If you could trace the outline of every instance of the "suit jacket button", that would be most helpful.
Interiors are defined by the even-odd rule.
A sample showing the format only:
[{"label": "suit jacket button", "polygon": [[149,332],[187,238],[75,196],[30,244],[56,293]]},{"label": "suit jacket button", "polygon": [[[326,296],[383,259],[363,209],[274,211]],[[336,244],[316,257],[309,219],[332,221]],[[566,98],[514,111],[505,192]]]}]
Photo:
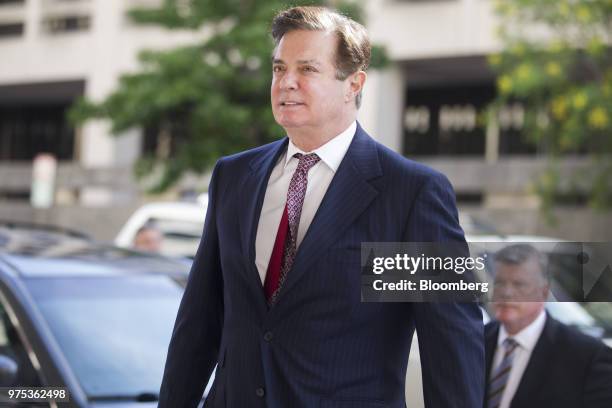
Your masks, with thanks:
[{"label": "suit jacket button", "polygon": [[263,338],[266,342],[270,342],[273,338],[273,333],[269,331],[264,334]]},{"label": "suit jacket button", "polygon": [[265,393],[265,392],[264,388],[260,388],[262,387],[258,388],[255,391],[256,396],[261,397],[259,398],[264,397]]}]

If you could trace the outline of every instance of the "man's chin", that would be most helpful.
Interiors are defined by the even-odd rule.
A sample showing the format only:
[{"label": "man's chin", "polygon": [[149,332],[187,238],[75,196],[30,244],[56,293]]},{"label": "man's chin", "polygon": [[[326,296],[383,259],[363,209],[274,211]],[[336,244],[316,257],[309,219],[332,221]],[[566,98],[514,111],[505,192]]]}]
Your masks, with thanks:
[{"label": "man's chin", "polygon": [[508,302],[500,302],[494,304],[494,314],[496,319],[502,322],[511,319],[515,316],[519,309],[518,305]]},{"label": "man's chin", "polygon": [[274,119],[278,124],[286,130],[288,131],[289,130],[298,129],[304,125],[303,121],[300,120],[296,118],[291,118],[284,115]]}]

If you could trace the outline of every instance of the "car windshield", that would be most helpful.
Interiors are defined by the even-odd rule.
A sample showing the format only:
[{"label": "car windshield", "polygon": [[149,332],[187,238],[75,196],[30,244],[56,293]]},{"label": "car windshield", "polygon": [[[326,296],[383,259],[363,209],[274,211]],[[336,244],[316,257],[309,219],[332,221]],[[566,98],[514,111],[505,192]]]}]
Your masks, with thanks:
[{"label": "car windshield", "polygon": [[145,393],[157,393],[160,387],[168,345],[183,289],[178,283],[165,276],[141,276],[118,278],[73,278],[29,279],[27,284],[62,351],[89,399],[120,398],[138,398]]},{"label": "car windshield", "polygon": [[154,218],[150,220],[163,234],[163,238],[161,249],[161,253],[170,256],[175,256],[193,258],[197,250],[201,238],[203,227],[203,219],[196,222],[190,221],[163,219],[158,219]]},{"label": "car windshield", "polygon": [[[574,249],[573,252],[553,252],[548,254],[550,273],[554,278],[554,283],[571,298],[579,300],[585,296],[584,290],[587,285],[583,280],[592,273],[587,267],[577,263],[577,259],[575,253],[580,251]],[[604,331],[606,336],[612,335],[612,303],[603,301],[582,301],[581,303],[583,314],[588,314],[592,322],[588,323],[584,321],[576,321],[576,325],[591,325],[599,327]],[[609,274],[605,274],[601,272],[597,274],[598,282],[598,287],[603,293],[600,300],[608,300],[612,291],[612,283]],[[589,248],[578,243],[580,249],[585,248],[592,253],[593,247]],[[596,266],[594,271],[603,271],[606,266]],[[559,316],[563,322],[563,316],[568,311],[567,307]],[[565,245],[571,249],[578,244],[570,243]],[[601,249],[601,245],[595,244],[595,249]],[[567,316],[575,316],[575,313],[568,313]],[[557,306],[557,310],[561,310],[562,306]],[[608,254],[604,259],[610,259]],[[592,263],[596,264],[596,260]]]}]

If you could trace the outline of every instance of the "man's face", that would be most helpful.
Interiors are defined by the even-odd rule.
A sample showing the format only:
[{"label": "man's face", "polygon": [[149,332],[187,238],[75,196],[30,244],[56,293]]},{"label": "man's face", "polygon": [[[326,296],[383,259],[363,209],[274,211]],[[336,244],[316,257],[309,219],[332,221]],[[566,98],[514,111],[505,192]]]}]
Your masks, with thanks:
[{"label": "man's face", "polygon": [[286,33],[281,39],[275,51],[273,59],[273,77],[271,87],[272,108],[275,119],[287,132],[293,131],[319,132],[333,124],[344,123],[354,104],[354,99],[347,100],[350,90],[350,79],[342,81],[335,78],[336,70],[334,62],[337,40],[335,34],[316,31],[297,30]]},{"label": "man's face", "polygon": [[134,248],[143,251],[157,253],[161,250],[161,246],[163,238],[160,232],[154,229],[148,229],[148,228],[139,232],[134,239]]},{"label": "man's face", "polygon": [[493,304],[496,319],[500,321],[504,326],[520,330],[530,324],[538,315],[543,308],[548,294],[548,285],[541,273],[539,263],[533,258],[521,264],[508,264],[497,262],[494,287]]}]

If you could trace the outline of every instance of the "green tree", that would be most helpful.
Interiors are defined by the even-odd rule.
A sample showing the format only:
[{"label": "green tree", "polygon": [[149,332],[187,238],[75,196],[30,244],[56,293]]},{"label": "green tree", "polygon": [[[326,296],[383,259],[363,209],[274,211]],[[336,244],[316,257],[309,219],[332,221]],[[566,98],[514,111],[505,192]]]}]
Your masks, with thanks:
[{"label": "green tree", "polygon": [[[498,33],[504,46],[501,53],[490,56],[489,61],[498,74],[498,97],[493,105],[494,109],[514,100],[520,100],[525,106],[524,136],[543,147],[551,157],[550,170],[543,175],[536,187],[545,209],[550,209],[560,194],[586,190],[592,204],[598,207],[611,207],[612,146],[612,54],[609,46],[612,42],[612,0],[496,0],[495,9],[500,21]],[[555,163],[566,154],[587,154],[592,157],[593,166],[569,179],[562,179]]]},{"label": "green tree", "polygon": [[[204,172],[221,156],[265,143],[283,136],[283,130],[274,122],[269,100],[269,90],[271,79],[270,61],[273,44],[269,31],[272,17],[280,10],[289,6],[286,2],[277,0],[164,0],[159,8],[135,9],[128,12],[131,19],[140,24],[158,25],[167,29],[209,30],[204,39],[195,44],[166,51],[143,51],[139,56],[142,67],[141,72],[122,76],[117,89],[104,100],[98,103],[84,99],[79,100],[70,111],[70,119],[77,125],[91,118],[106,118],[111,120],[113,135],[134,127],[156,129],[159,139],[167,141],[165,151],[143,157],[136,165],[136,176],[150,175],[153,169],[162,168],[162,175],[151,191],[162,191],[174,184],[185,171]],[[360,9],[355,2],[336,4],[339,11],[361,21]],[[384,65],[384,51],[376,46],[373,52],[373,65]],[[322,1],[293,1],[290,5],[308,5],[326,3]]]}]

